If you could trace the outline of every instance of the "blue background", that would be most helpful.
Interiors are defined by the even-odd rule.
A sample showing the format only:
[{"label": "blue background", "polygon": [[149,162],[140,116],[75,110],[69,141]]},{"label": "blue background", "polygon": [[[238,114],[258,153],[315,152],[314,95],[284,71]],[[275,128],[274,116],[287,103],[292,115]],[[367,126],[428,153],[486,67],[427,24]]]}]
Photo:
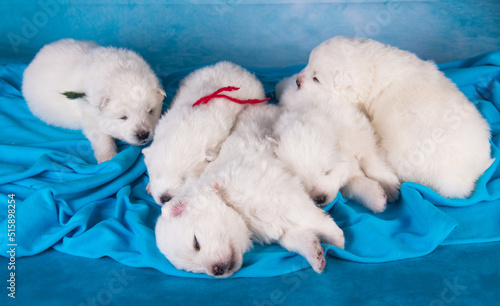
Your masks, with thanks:
[{"label": "blue background", "polygon": [[[198,1],[2,0],[0,4],[0,64],[9,64],[1,69],[1,91],[1,143],[10,154],[0,154],[0,160],[8,160],[0,168],[0,194],[16,191],[19,207],[18,216],[34,214],[37,227],[45,227],[55,220],[49,209],[55,209],[47,199],[58,196],[57,205],[64,212],[57,215],[70,218],[80,205],[88,210],[100,205],[106,208],[85,226],[93,227],[93,236],[80,235],[85,220],[58,220],[66,225],[63,230],[49,232],[54,240],[39,239],[30,218],[18,218],[19,234],[26,233],[19,243],[17,263],[17,301],[8,300],[6,286],[0,290],[0,305],[71,305],[160,305],[216,302],[222,305],[338,304],[431,305],[492,305],[500,300],[500,248],[498,219],[500,208],[498,179],[486,185],[495,197],[482,202],[462,201],[463,208],[452,207],[419,186],[407,185],[406,191],[425,200],[430,213],[438,209],[460,223],[443,242],[426,257],[421,249],[409,250],[421,257],[389,262],[360,263],[331,248],[328,252],[326,272],[320,276],[310,269],[293,271],[309,267],[299,256],[283,254],[277,246],[266,247],[268,254],[248,253],[246,259],[270,274],[285,266],[292,272],[274,277],[237,278],[222,280],[172,276],[153,268],[148,246],[130,257],[130,246],[150,245],[153,238],[151,227],[159,210],[143,190],[147,182],[142,161],[129,158],[139,156],[139,149],[125,146],[119,158],[105,166],[94,166],[87,141],[81,133],[41,125],[29,112],[19,90],[23,65],[9,65],[13,63],[27,64],[44,44],[66,37],[93,40],[101,44],[130,48],[140,53],[159,72],[170,100],[175,92],[179,79],[194,67],[225,59],[247,67],[271,67],[267,69],[254,69],[270,94],[277,79],[299,68],[275,69],[281,67],[306,64],[310,50],[322,41],[335,35],[362,36],[394,45],[440,63],[461,60],[489,51],[500,49],[500,1],[399,1],[359,0],[355,1],[253,0]],[[479,107],[492,123],[500,121],[497,110],[500,106],[500,53],[495,52],[496,66],[482,57],[440,66]],[[73,199],[72,194],[57,195],[51,187],[54,179],[72,180],[77,174],[88,175],[93,184],[98,184],[91,172],[96,171],[103,180],[113,180],[119,171],[119,186],[108,185],[100,193],[90,190],[87,198]],[[137,217],[130,223],[151,235],[134,235],[105,240],[113,230],[122,228],[114,214]],[[340,203],[333,210],[340,214],[364,212],[360,207]],[[0,279],[6,285],[8,259],[3,251],[0,257]],[[431,218],[418,214],[430,224],[429,230],[445,235]],[[105,256],[95,245],[99,242],[110,246],[114,254]],[[268,256],[280,254],[283,266],[279,266]],[[83,152],[90,157],[79,156],[84,162],[73,159],[72,152]],[[0,217],[5,215],[5,197],[1,197]],[[492,168],[489,175],[499,178],[499,168]],[[391,253],[392,257],[407,258],[404,253]],[[38,246],[31,257],[25,249]],[[5,228],[3,223],[0,232],[3,247]],[[423,209],[412,199],[408,203]],[[405,219],[396,219],[401,223],[412,223]],[[90,238],[83,243],[75,238]],[[371,236],[357,236],[367,241]],[[25,134],[17,133],[16,129],[24,130]],[[496,133],[495,144],[500,141]],[[62,233],[66,238],[55,237]],[[129,209],[120,210],[126,204]]]},{"label": "blue background", "polygon": [[319,43],[335,35],[360,36],[371,38],[414,52],[424,59],[432,59],[439,63],[471,57],[500,47],[500,4],[499,0],[457,1],[446,0],[434,1],[389,1],[375,0],[339,1],[273,0],[269,1],[213,0],[194,0],[190,1],[168,0],[153,1],[59,0],[1,0],[0,5],[0,56],[4,62],[14,60],[27,63],[44,44],[65,37],[94,40],[101,44],[125,47],[136,50],[158,70],[178,69],[208,64],[223,59],[230,60],[244,66],[255,67],[280,67],[298,64],[306,64],[310,50]]}]

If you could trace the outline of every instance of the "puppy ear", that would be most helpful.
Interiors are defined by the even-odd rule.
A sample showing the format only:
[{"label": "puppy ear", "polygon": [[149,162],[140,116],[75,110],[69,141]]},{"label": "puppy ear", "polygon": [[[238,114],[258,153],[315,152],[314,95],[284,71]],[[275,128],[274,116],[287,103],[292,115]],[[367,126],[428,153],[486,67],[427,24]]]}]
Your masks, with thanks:
[{"label": "puppy ear", "polygon": [[219,150],[215,148],[211,148],[213,149],[209,149],[206,151],[206,155],[205,159],[207,162],[211,162],[215,160],[217,157],[219,153]]},{"label": "puppy ear", "polygon": [[108,97],[104,97],[101,101],[100,106],[100,110],[104,109],[109,103],[110,102],[110,98]]},{"label": "puppy ear", "polygon": [[162,215],[168,218],[169,219],[177,217],[181,215],[185,210],[187,206],[187,202],[183,200],[174,200],[162,206]]},{"label": "puppy ear", "polygon": [[279,138],[275,136],[270,135],[266,135],[266,140],[271,144],[272,150],[272,154],[274,157],[275,158],[279,158],[276,152],[277,149],[279,145]]},{"label": "puppy ear", "polygon": [[162,89],[158,89],[157,94],[164,97],[166,96],[166,92]]},{"label": "puppy ear", "polygon": [[352,79],[350,75],[348,73],[336,71],[333,75],[332,79],[334,88],[348,88],[348,87],[352,86]]},{"label": "puppy ear", "polygon": [[270,142],[273,147],[274,148],[278,146],[279,142],[279,138],[275,136],[269,135],[265,135],[265,138]]},{"label": "puppy ear", "polygon": [[[228,205],[228,203],[232,203],[231,202],[227,193],[223,186],[218,182],[215,182],[213,186],[216,195],[218,195],[225,204]],[[230,204],[229,206],[231,206]]]}]

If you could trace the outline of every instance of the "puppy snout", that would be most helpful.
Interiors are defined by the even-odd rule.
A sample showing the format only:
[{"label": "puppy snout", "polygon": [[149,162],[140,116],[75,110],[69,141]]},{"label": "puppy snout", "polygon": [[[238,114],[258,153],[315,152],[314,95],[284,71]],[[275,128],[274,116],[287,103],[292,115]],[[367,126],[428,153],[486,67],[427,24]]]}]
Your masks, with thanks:
[{"label": "puppy snout", "polygon": [[163,205],[164,204],[168,202],[172,199],[173,196],[172,195],[168,193],[164,193],[164,194],[160,196],[160,201]]},{"label": "puppy snout", "polygon": [[299,89],[300,89],[302,81],[303,81],[302,76],[298,76],[296,80],[296,84]]},{"label": "puppy snout", "polygon": [[228,263],[218,263],[214,265],[213,264],[212,271],[214,275],[215,276],[219,276],[224,275],[224,274],[232,269],[234,265],[234,263],[235,262],[231,261]]},{"label": "puppy snout", "polygon": [[143,141],[147,140],[150,134],[150,132],[146,130],[142,130],[142,131],[137,132],[136,136],[139,141]]},{"label": "puppy snout", "polygon": [[321,194],[316,196],[315,197],[314,195],[313,200],[317,206],[321,206],[320,207],[324,205],[326,201],[327,197],[325,194]]},{"label": "puppy snout", "polygon": [[214,265],[212,271],[213,269],[213,273],[215,276],[219,276],[224,274],[225,270],[223,266],[219,265]]}]

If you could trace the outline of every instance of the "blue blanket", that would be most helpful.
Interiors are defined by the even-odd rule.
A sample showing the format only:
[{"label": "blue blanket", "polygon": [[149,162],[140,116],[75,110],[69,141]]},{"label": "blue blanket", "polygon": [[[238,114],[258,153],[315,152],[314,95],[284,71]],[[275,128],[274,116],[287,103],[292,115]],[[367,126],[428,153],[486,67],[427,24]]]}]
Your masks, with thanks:
[{"label": "blue blanket", "polygon": [[[9,220],[7,206],[9,195],[15,195],[15,245],[17,257],[38,254],[49,248],[72,255],[94,258],[108,256],[125,265],[136,267],[151,267],[169,275],[189,277],[208,277],[175,269],[158,250],[155,243],[154,226],[161,209],[145,191],[148,179],[140,148],[118,142],[119,153],[113,160],[97,165],[90,144],[80,131],[73,131],[46,125],[31,114],[20,92],[24,65],[0,65],[0,201],[0,227],[4,233],[0,235],[0,255],[7,256],[8,243],[6,233]],[[500,241],[500,227],[498,223],[500,215],[500,112],[500,52],[492,52],[474,58],[439,65],[441,69],[450,77],[478,108],[492,126],[492,155],[497,159],[480,179],[473,195],[467,199],[446,199],[424,186],[409,182],[402,185],[400,198],[383,213],[374,215],[357,203],[346,200],[340,195],[326,208],[346,234],[345,251],[329,245],[324,245],[329,255],[348,260],[367,263],[393,261],[426,255],[440,245]],[[243,267],[233,277],[256,277],[280,275],[310,267],[305,259],[276,245],[257,245],[244,256]],[[251,69],[264,84],[267,93],[271,95],[277,81],[300,70],[303,65],[284,68],[269,68]],[[180,80],[192,70],[182,70],[160,75],[169,98],[165,106],[171,101]]]}]

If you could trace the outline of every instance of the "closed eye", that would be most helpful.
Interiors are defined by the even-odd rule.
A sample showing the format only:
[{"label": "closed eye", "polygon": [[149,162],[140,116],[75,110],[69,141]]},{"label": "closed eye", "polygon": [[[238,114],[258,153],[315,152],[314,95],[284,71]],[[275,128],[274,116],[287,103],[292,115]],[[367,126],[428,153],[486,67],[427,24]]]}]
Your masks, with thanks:
[{"label": "closed eye", "polygon": [[194,248],[196,251],[200,251],[200,246],[198,241],[196,235],[194,237],[193,244]]},{"label": "closed eye", "polygon": [[317,77],[313,77],[313,81],[317,83],[320,83],[319,79]]},{"label": "closed eye", "polygon": [[154,113],[154,109],[150,109],[152,110],[148,110],[150,111],[147,113],[152,114]]},{"label": "closed eye", "polygon": [[122,120],[126,120],[129,118],[127,116],[123,116],[119,118]]}]

